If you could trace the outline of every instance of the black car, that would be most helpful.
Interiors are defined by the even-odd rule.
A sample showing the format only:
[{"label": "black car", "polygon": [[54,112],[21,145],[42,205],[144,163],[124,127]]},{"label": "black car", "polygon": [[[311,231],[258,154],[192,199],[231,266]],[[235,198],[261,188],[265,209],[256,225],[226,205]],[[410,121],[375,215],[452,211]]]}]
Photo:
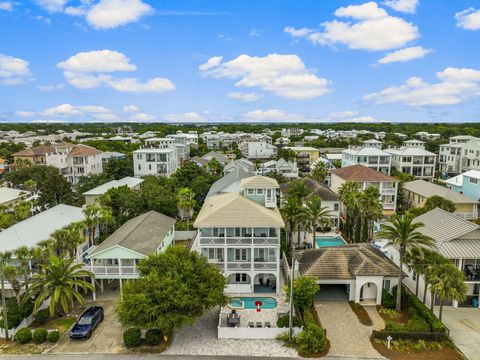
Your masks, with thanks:
[{"label": "black car", "polygon": [[86,339],[90,338],[93,332],[100,322],[102,322],[104,318],[104,311],[103,307],[97,306],[93,306],[84,311],[79,317],[70,332],[70,339]]}]

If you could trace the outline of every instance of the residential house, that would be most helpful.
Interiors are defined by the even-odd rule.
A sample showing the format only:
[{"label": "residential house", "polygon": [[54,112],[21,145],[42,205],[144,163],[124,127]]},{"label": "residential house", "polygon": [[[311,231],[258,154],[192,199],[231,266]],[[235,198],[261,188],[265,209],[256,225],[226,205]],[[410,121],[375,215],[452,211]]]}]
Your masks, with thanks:
[{"label": "residential house", "polygon": [[265,141],[257,142],[259,141],[243,141],[239,144],[239,148],[243,156],[248,159],[261,160],[269,159],[277,154],[277,147]]},{"label": "residential house", "polygon": [[470,170],[447,180],[445,180],[445,183],[449,189],[464,195],[472,199],[476,200],[476,199],[480,200],[480,170]]},{"label": "residential house", "polygon": [[221,165],[225,166],[230,160],[228,156],[224,154],[219,152],[212,151],[202,156],[202,159],[204,159],[208,161],[210,161],[215,158]]},{"label": "residential house", "polygon": [[0,187],[0,206],[9,207],[15,205],[20,202],[27,199],[31,194],[27,191],[23,190],[4,187]]},{"label": "residential house", "polygon": [[107,162],[111,160],[121,160],[126,159],[126,155],[122,153],[116,152],[103,152],[101,156],[102,157],[102,161],[103,163]]},{"label": "residential house", "polygon": [[211,263],[215,264],[221,268],[228,282],[226,291],[230,293],[278,292],[280,284],[280,230],[285,226],[282,217],[277,207],[277,191],[279,186],[275,179],[261,176],[253,176],[241,180],[241,193],[230,193],[208,196],[193,225],[199,230],[192,247],[207,257]]},{"label": "residential house", "polygon": [[455,213],[456,215],[468,220],[474,220],[478,219],[478,201],[445,187],[422,180],[417,180],[409,182],[403,184],[403,189],[405,200],[408,206],[416,208],[419,207],[423,207],[428,199],[433,196],[441,196],[455,204]]},{"label": "residential house", "polygon": [[450,143],[440,145],[439,152],[439,168],[443,173],[450,174],[458,174],[470,170],[480,170],[480,139],[469,136],[459,136],[450,138]]},{"label": "residential house", "polygon": [[254,163],[249,160],[242,158],[241,159],[233,160],[227,163],[224,167],[224,174],[234,171],[238,168],[240,168],[247,172],[252,173],[250,174],[255,175],[256,171],[256,167]]},{"label": "residential house", "polygon": [[240,183],[244,179],[253,176],[253,174],[244,170],[243,168],[239,167],[232,171],[227,173],[221,178],[214,182],[211,186],[208,193],[207,192],[207,197],[220,194],[227,193],[240,193],[242,189]]},{"label": "residential house", "polygon": [[423,140],[431,140],[429,141],[439,140],[441,137],[441,135],[437,133],[430,133],[423,131],[421,131],[414,134],[418,137]]},{"label": "residential house", "polygon": [[324,182],[326,185],[330,185],[331,181],[331,171],[335,169],[336,169],[331,160],[328,159],[323,157],[319,157],[317,161],[310,166],[310,170],[313,171],[316,166],[323,163],[326,171],[326,174]]},{"label": "residential house", "polygon": [[17,164],[23,161],[27,161],[32,164],[37,165],[46,165],[46,155],[55,151],[54,147],[45,145],[40,145],[42,146],[38,146],[23,150],[13,154],[14,163]]},{"label": "residential house", "polygon": [[371,139],[363,141],[363,147],[366,148],[375,148],[381,150],[383,145],[383,142],[376,139]]},{"label": "residential house", "polygon": [[391,154],[376,147],[351,147],[353,148],[346,149],[342,151],[342,168],[351,166],[359,164],[372,169],[383,173],[389,176],[391,168]]},{"label": "residential house", "polygon": [[271,172],[275,172],[279,174],[288,179],[296,179],[300,176],[298,174],[299,170],[297,166],[295,161],[291,161],[281,158],[278,160],[271,160],[264,163],[260,165],[258,172],[259,175],[265,175]]},{"label": "residential house", "polygon": [[347,300],[362,304],[375,305],[381,305],[383,288],[388,291],[398,284],[398,268],[387,256],[370,244],[362,243],[314,249],[308,249],[296,254],[299,274],[314,279],[320,286],[320,290],[316,297],[321,300]]},{"label": "residential house", "polygon": [[312,147],[299,146],[297,147],[285,147],[285,149],[289,149],[295,152],[296,156],[296,161],[300,171],[305,172],[309,172],[311,165],[317,161],[319,157],[319,150]]},{"label": "residential house", "polygon": [[139,178],[131,177],[125,177],[119,180],[113,180],[83,193],[85,200],[86,205],[99,204],[99,198],[109,190],[115,188],[121,187],[122,186],[126,186],[134,190],[139,190],[144,180]]},{"label": "residential house", "polygon": [[[153,254],[165,251],[168,247],[174,243],[175,235],[175,226],[176,220],[167,216],[154,211],[150,211],[129,220],[125,223],[100,244],[90,248],[86,257],[86,264],[85,269],[91,271],[94,275],[94,279],[92,279],[92,285],[96,287],[96,282],[100,281],[100,287],[102,291],[104,285],[103,280],[112,281],[118,280],[121,291],[123,280],[135,279],[139,277],[139,272],[137,266],[140,260],[144,259]],[[96,296],[95,291],[93,294],[94,300]]]},{"label": "residential house", "polygon": [[430,152],[419,146],[413,147],[403,147],[398,149],[390,148],[384,151],[391,154],[391,168],[403,173],[409,174],[418,179],[422,179],[428,181],[433,181],[435,174],[436,158],[436,154]]},{"label": "residential house", "polygon": [[355,165],[344,168],[336,169],[332,171],[331,188],[337,195],[341,187],[345,182],[354,182],[360,184],[360,191],[364,190],[372,186],[378,188],[380,195],[380,200],[382,204],[384,216],[392,215],[396,210],[398,183],[399,181],[395,178],[362,165]]}]

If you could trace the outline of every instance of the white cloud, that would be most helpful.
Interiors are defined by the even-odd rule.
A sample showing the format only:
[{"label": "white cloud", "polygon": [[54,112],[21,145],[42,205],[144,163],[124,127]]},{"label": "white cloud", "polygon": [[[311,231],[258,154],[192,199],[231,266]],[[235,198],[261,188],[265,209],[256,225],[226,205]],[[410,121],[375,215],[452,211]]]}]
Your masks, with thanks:
[{"label": "white cloud", "polygon": [[93,115],[94,118],[99,120],[108,121],[114,121],[118,120],[118,116],[112,113],[98,113]]},{"label": "white cloud", "polygon": [[357,123],[367,123],[378,122],[380,121],[371,116],[359,116],[357,117],[353,117],[340,120],[342,121],[340,122]]},{"label": "white cloud", "polygon": [[65,86],[65,84],[61,83],[57,84],[49,85],[38,85],[37,87],[40,91],[47,92],[51,92],[59,90],[62,90]]},{"label": "white cloud", "polygon": [[86,15],[87,22],[95,28],[104,29],[110,29],[130,23],[138,21],[141,17],[153,13],[153,8],[140,0],[100,0],[100,2],[89,9]]},{"label": "white cloud", "polygon": [[156,116],[149,114],[144,113],[142,112],[138,112],[140,113],[136,113],[130,116],[130,121],[137,122],[150,122],[155,120],[156,118]]},{"label": "white cloud", "polygon": [[373,1],[359,5],[352,5],[345,7],[341,7],[335,11],[335,15],[340,18],[350,18],[354,21],[341,21],[336,19],[322,23],[323,31],[314,30],[306,28],[296,29],[292,27],[287,27],[283,30],[294,37],[304,38],[315,44],[330,45],[341,44],[346,46],[351,49],[373,51],[387,50],[399,48],[416,39],[420,36],[416,26],[399,17],[390,16],[384,9],[378,7],[377,3]]},{"label": "white cloud", "polygon": [[261,32],[260,30],[254,28],[250,30],[249,35],[251,37],[256,37],[260,36]]},{"label": "white cloud", "polygon": [[339,118],[352,117],[358,115],[358,112],[356,111],[347,110],[345,111],[337,112],[333,112],[329,114],[329,117],[334,118]]},{"label": "white cloud", "polygon": [[383,4],[399,12],[402,12],[412,14],[416,12],[416,9],[419,4],[419,0],[386,0]]},{"label": "white cloud", "polygon": [[22,84],[32,79],[29,68],[29,63],[22,59],[13,57],[8,55],[0,54],[0,85],[15,85]]},{"label": "white cloud", "polygon": [[396,62],[407,62],[416,59],[422,58],[432,51],[430,49],[426,49],[420,46],[416,46],[414,47],[410,47],[394,51],[388,54],[382,58],[377,61],[380,64],[386,64]]},{"label": "white cloud", "polygon": [[133,113],[140,112],[140,110],[137,106],[133,105],[126,105],[128,106],[124,106],[122,110],[125,112],[129,113]]},{"label": "white cloud", "polygon": [[253,102],[259,99],[261,97],[260,96],[254,93],[245,93],[231,92],[227,94],[227,98],[228,97],[232,99],[239,100],[245,102]]},{"label": "white cloud", "polygon": [[283,110],[274,109],[264,110],[258,109],[242,114],[242,117],[246,119],[246,120],[262,122],[265,121],[295,121],[299,122],[305,120],[305,117],[301,115],[289,113]]},{"label": "white cloud", "polygon": [[59,12],[63,11],[64,7],[67,3],[70,0],[35,0],[35,1],[39,6],[43,8],[49,12]]},{"label": "white cloud", "polygon": [[29,111],[18,111],[14,113],[16,114],[15,115],[19,117],[26,118],[32,117],[35,116],[35,112]]},{"label": "white cloud", "polygon": [[222,62],[222,57],[218,57],[210,58],[207,63],[200,65],[199,68],[204,76],[209,76],[215,78],[222,78],[237,79],[235,86],[248,88],[257,87],[265,91],[270,92],[280,97],[294,99],[308,99],[317,97],[330,92],[329,85],[329,80],[322,78],[316,76],[313,70],[307,69],[299,56],[293,54],[289,55],[272,54],[262,57],[251,56],[244,54],[228,62]]},{"label": "white cloud", "polygon": [[75,87],[83,89],[89,89],[102,86],[109,87],[122,92],[135,92],[140,93],[153,92],[157,93],[174,90],[175,86],[169,79],[158,77],[152,78],[143,82],[137,78],[123,78],[113,77],[111,73],[122,72],[132,72],[137,70],[136,65],[132,64],[129,58],[122,53],[110,50],[96,50],[98,51],[81,52],[56,65],[64,71],[64,76],[68,83]]},{"label": "white cloud", "polygon": [[101,106],[90,105],[80,106],[74,106],[70,104],[66,103],[67,104],[62,104],[57,106],[45,109],[41,113],[42,116],[76,116],[84,114],[104,114],[111,113],[111,110],[105,107]]},{"label": "white cloud", "polygon": [[456,26],[467,30],[480,30],[480,10],[477,10],[471,7],[461,12],[455,14],[455,18],[457,22]]},{"label": "white cloud", "polygon": [[203,116],[195,112],[187,112],[183,114],[168,114],[165,116],[165,120],[173,122],[180,122],[197,121],[201,121],[205,120]]},{"label": "white cloud", "polygon": [[0,4],[0,10],[11,11],[13,10],[13,4],[11,2],[7,1],[1,1]]},{"label": "white cloud", "polygon": [[371,101],[377,104],[392,104],[396,103],[419,107],[426,106],[440,106],[460,104],[471,98],[480,96],[480,70],[465,68],[460,68],[450,67],[436,73],[436,77],[440,80],[436,83],[429,83],[418,77],[411,77],[403,84],[399,86],[392,86],[381,91],[368,94],[364,96],[364,100]]}]

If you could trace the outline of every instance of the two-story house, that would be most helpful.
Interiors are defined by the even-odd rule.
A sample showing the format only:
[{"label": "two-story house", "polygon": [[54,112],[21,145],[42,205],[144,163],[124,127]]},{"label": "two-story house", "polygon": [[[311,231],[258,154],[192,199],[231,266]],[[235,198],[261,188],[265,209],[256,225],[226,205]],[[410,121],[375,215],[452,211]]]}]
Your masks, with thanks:
[{"label": "two-story house", "polygon": [[277,206],[277,193],[279,186],[276,180],[262,176],[253,176],[240,180],[241,191],[215,195],[207,197],[193,225],[199,230],[192,247],[207,257],[211,263],[215,264],[221,268],[228,282],[226,291],[230,293],[252,293],[279,292],[280,264],[280,229],[284,227],[284,222]]},{"label": "two-story house", "polygon": [[345,182],[354,182],[360,184],[360,190],[364,190],[370,187],[374,187],[378,188],[380,195],[379,199],[382,203],[384,216],[392,215],[396,210],[398,186],[399,181],[395,178],[365,166],[361,165],[355,165],[344,168],[336,169],[332,171],[331,188],[337,195],[341,187]]},{"label": "two-story house", "polygon": [[243,141],[239,144],[239,148],[245,158],[249,159],[262,160],[269,159],[277,154],[277,147],[265,141]]},{"label": "two-story house", "polygon": [[449,143],[440,145],[439,150],[439,170],[444,173],[450,175],[455,175],[468,170],[480,170],[480,139],[472,136],[463,135],[465,136],[459,136],[451,137]]},{"label": "two-story house", "polygon": [[347,167],[354,165],[362,165],[383,173],[389,176],[391,168],[391,154],[388,153],[382,150],[377,147],[351,147],[353,148],[346,149],[342,151],[342,168]]},{"label": "two-story house", "polygon": [[448,188],[454,191],[467,196],[472,199],[476,200],[480,200],[480,170],[470,170],[444,181]]},{"label": "two-story house", "polygon": [[288,179],[295,179],[299,177],[299,170],[295,161],[291,161],[281,158],[278,160],[271,160],[264,163],[259,166],[258,174],[263,175],[273,172],[279,174]]},{"label": "two-story house", "polygon": [[319,156],[319,150],[315,148],[311,147],[299,146],[294,147],[285,147],[285,148],[293,151],[296,155],[296,161],[300,171],[306,172],[310,172],[310,167],[318,160]]},{"label": "two-story house", "polygon": [[417,179],[421,179],[429,181],[433,180],[435,174],[436,158],[436,154],[428,151],[421,147],[415,146],[417,147],[403,147],[398,149],[390,148],[384,151],[391,154],[391,167],[397,171],[415,176]]}]

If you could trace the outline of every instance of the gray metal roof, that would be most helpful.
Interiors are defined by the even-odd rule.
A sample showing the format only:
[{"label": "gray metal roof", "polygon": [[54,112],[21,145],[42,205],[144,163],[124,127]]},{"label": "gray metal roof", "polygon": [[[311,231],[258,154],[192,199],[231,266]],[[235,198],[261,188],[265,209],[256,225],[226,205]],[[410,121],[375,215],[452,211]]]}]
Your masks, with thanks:
[{"label": "gray metal roof", "polygon": [[458,259],[462,258],[467,259],[476,259],[480,258],[480,237],[472,239],[456,239],[443,243],[438,247],[438,251],[447,258],[452,259]]},{"label": "gray metal roof", "polygon": [[116,188],[127,185],[130,188],[137,186],[143,182],[145,180],[133,177],[125,177],[119,180],[113,180],[88,191],[82,194],[85,195],[101,195],[105,193],[109,190],[113,188]]},{"label": "gray metal roof", "polygon": [[98,254],[115,246],[121,246],[128,249],[147,256],[155,252],[167,234],[175,224],[176,220],[167,216],[154,211],[150,211],[129,220],[106,239],[88,256],[93,257]]},{"label": "gray metal roof", "polygon": [[252,175],[250,173],[239,167],[236,167],[233,171],[228,173],[224,176],[212,184],[207,195],[207,197],[215,195],[222,193],[224,189],[238,181],[240,187],[240,181],[245,178],[251,177]]},{"label": "gray metal roof", "polygon": [[415,180],[413,181],[407,182],[403,185],[403,189],[422,196],[428,198],[435,195],[441,196],[451,201],[456,204],[474,204],[479,202],[475,200],[442,186],[438,185],[422,180]]}]

